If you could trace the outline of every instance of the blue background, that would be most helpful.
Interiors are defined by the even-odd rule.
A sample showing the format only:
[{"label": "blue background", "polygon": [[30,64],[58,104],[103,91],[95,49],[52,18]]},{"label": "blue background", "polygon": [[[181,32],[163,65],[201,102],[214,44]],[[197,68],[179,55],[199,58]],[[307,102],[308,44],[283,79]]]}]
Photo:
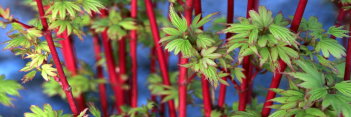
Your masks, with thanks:
[{"label": "blue background", "polygon": [[[24,89],[20,91],[21,97],[14,97],[13,103],[16,106],[12,107],[6,107],[0,104],[0,115],[7,117],[22,117],[24,112],[29,112],[30,105],[37,105],[41,106],[47,103],[52,105],[54,109],[64,110],[65,113],[69,113],[70,111],[66,102],[58,97],[49,97],[42,93],[41,83],[43,82],[42,78],[36,76],[35,80],[29,82],[23,85]],[[307,5],[304,16],[305,19],[311,16],[316,16],[322,24],[326,27],[332,26],[334,23],[336,18],[337,12],[334,5],[329,2],[329,0],[310,0]],[[6,75],[6,78],[16,80],[19,82],[24,73],[18,71],[23,67],[25,63],[19,56],[14,56],[9,50],[0,50],[0,74]],[[146,85],[146,79],[149,73],[149,49],[139,44],[138,49],[138,57],[139,67],[138,71],[139,91],[139,105],[145,104],[150,95]],[[11,13],[16,18],[25,23],[35,16],[35,12],[30,8],[23,5],[21,0],[0,0],[0,6],[4,8],[11,8]],[[275,14],[282,12],[285,17],[293,15],[299,0],[260,0],[260,4],[271,10]],[[85,37],[84,41],[76,39],[75,47],[78,55],[77,54],[78,59],[88,62],[90,65],[94,65],[95,61],[93,56],[92,41],[90,37]],[[202,0],[203,15],[209,14],[215,12],[219,12],[219,15],[226,16],[226,12],[227,4],[226,0]],[[260,89],[264,91],[269,85],[273,74],[269,73],[267,74],[257,76],[254,83],[255,89]],[[246,8],[247,0],[235,0],[235,11],[234,9],[235,18],[246,16]],[[235,90],[232,86],[227,89],[226,103],[230,105],[237,100],[237,94]],[[201,112],[199,107],[188,106],[188,115],[195,116],[201,116]],[[4,29],[0,29],[0,42],[2,43],[10,39],[5,35],[9,28]],[[173,56],[170,60],[173,68],[176,67],[177,61],[177,57]],[[157,5],[162,9],[167,9],[167,4]],[[265,97],[259,97],[259,101],[263,101]],[[286,82],[284,82],[280,85],[285,88]],[[1,44],[0,48],[4,48],[5,44]],[[168,10],[163,10],[165,15]],[[200,104],[201,100],[195,101]]]}]

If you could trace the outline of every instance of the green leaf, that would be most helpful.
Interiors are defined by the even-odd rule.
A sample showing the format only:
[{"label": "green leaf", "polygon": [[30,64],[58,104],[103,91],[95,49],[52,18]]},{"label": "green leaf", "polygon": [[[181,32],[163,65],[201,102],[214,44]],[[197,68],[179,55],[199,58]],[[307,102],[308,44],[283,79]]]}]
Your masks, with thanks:
[{"label": "green leaf", "polygon": [[25,75],[24,76],[21,80],[22,80],[22,83],[25,83],[33,79],[35,76],[37,72],[37,71],[34,70],[30,72]]},{"label": "green leaf", "polygon": [[198,28],[202,26],[213,19],[210,18],[218,13],[213,13],[211,14],[210,14],[204,17],[200,20],[197,22],[195,21],[197,20],[193,21],[193,22],[191,26],[194,28]]},{"label": "green leaf", "polygon": [[50,25],[49,28],[50,30],[55,29],[59,28],[58,29],[57,33],[58,35],[64,33],[62,32],[67,31],[68,36],[69,35],[73,32],[74,28],[72,24],[71,25],[71,21],[67,20],[55,20],[57,21],[53,21]]},{"label": "green leaf", "polygon": [[173,40],[166,45],[165,48],[166,49],[171,52],[172,51],[174,51],[175,56],[176,55],[180,52],[181,52],[184,57],[189,57],[193,55],[194,55],[194,51],[195,51],[190,42],[188,41],[190,40],[180,39],[177,39]]},{"label": "green leaf", "polygon": [[44,64],[40,67],[42,68],[41,74],[43,78],[47,81],[50,80],[51,77],[54,77],[58,75],[54,72],[58,71],[54,68],[53,68],[51,64]]},{"label": "green leaf", "polygon": [[11,80],[6,80],[4,75],[0,75],[0,103],[6,106],[12,106],[11,100],[12,100],[11,96],[18,96],[20,95],[18,91],[19,90],[24,88],[21,85],[15,81]]},{"label": "green leaf", "polygon": [[170,7],[169,14],[171,15],[169,15],[171,22],[179,31],[184,32],[186,31],[188,27],[187,26],[187,22],[183,16],[181,17],[183,18],[179,17],[179,16],[176,12],[173,7],[173,5],[171,5]]},{"label": "green leaf", "polygon": [[22,47],[27,48],[31,47],[31,42],[29,40],[22,36],[18,36],[6,42],[5,43],[9,44],[3,49],[10,49],[18,47]]},{"label": "green leaf", "polygon": [[312,89],[312,90],[308,92],[311,96],[310,96],[309,100],[312,101],[318,100],[323,98],[328,94],[328,90],[325,88],[318,88],[316,89]]},{"label": "green leaf", "polygon": [[335,84],[335,88],[340,92],[345,95],[351,97],[351,83],[348,81],[345,81]]},{"label": "green leaf", "polygon": [[31,59],[30,66],[31,67],[38,67],[43,64],[44,61],[47,60],[47,56],[43,54],[31,54],[29,55],[25,58],[30,58]]},{"label": "green leaf", "polygon": [[89,104],[89,110],[93,116],[97,117],[101,117],[101,113],[99,109],[94,106],[93,104]]},{"label": "green leaf", "polygon": [[71,1],[56,1],[47,11],[47,13],[52,13],[51,18],[55,20],[58,15],[61,20],[62,20],[66,18],[66,14],[68,13],[71,17],[76,17],[76,12],[81,10],[80,7],[73,2]]},{"label": "green leaf", "polygon": [[204,34],[200,34],[198,35],[197,36],[196,42],[197,46],[197,47],[202,48],[206,48],[213,45],[215,42],[209,35]]},{"label": "green leaf", "polygon": [[269,26],[269,30],[274,37],[279,40],[286,42],[290,45],[295,45],[295,39],[296,39],[293,33],[288,29],[284,27],[274,24],[273,24]]},{"label": "green leaf", "polygon": [[347,34],[349,31],[342,29],[345,27],[342,26],[338,27],[334,26],[333,26],[329,27],[329,28],[327,32],[327,34],[333,35],[334,36],[338,38],[349,37]]},{"label": "green leaf", "polygon": [[87,13],[92,14],[92,11],[98,13],[100,13],[100,10],[98,9],[102,9],[105,8],[99,0],[82,0],[82,4],[81,2],[83,8]]},{"label": "green leaf", "polygon": [[172,36],[177,36],[182,34],[183,33],[174,28],[168,27],[166,28],[162,28],[162,32],[163,31],[167,34],[171,35]]},{"label": "green leaf", "polygon": [[346,55],[345,50],[345,48],[337,42],[337,40],[326,38],[322,38],[317,44],[315,48],[316,51],[318,52],[322,52],[324,57],[329,57],[330,55],[330,54],[339,59],[344,56]]},{"label": "green leaf", "polygon": [[312,115],[320,117],[326,117],[328,116],[324,114],[324,112],[319,109],[315,108],[309,108],[304,111],[310,115]]},{"label": "green leaf", "polygon": [[136,23],[133,21],[128,20],[124,20],[120,22],[119,21],[119,25],[121,25],[124,29],[131,30],[137,29]]},{"label": "green leaf", "polygon": [[33,113],[28,112],[24,113],[24,117],[69,117],[73,115],[67,114],[62,114],[62,111],[56,111],[52,109],[51,105],[47,104],[44,104],[44,106],[42,110],[40,107],[33,105],[30,107],[30,109],[32,112]]}]

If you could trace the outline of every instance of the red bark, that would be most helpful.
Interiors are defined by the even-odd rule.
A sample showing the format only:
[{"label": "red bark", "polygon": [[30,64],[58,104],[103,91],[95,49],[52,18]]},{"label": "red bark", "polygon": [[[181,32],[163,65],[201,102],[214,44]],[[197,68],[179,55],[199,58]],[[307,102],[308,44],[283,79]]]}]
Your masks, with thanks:
[{"label": "red bark", "polygon": [[[295,13],[293,20],[291,24],[290,30],[296,33],[299,27],[304,11],[308,0],[300,0],[298,4],[298,6]],[[271,88],[278,88],[281,80],[282,75],[281,72],[285,72],[284,71],[286,67],[286,63],[285,63],[281,60],[279,60],[279,66],[274,73],[270,87]],[[261,114],[262,117],[267,117],[269,114],[271,110],[271,108],[268,108],[274,103],[271,101],[269,101],[275,97],[276,93],[270,90],[269,89],[263,108]]]},{"label": "red bark", "polygon": [[[162,75],[163,80],[163,84],[166,85],[170,86],[171,84],[169,78],[168,71],[165,58],[164,53],[159,42],[160,38],[159,31],[156,20],[152,4],[151,0],[144,0],[145,2],[146,7],[147,15],[149,19],[151,29],[153,37],[155,48],[156,46],[156,51]],[[175,106],[173,100],[169,100],[171,101],[168,101],[169,112],[169,116],[171,117],[175,117],[176,115]]]},{"label": "red bark", "polygon": [[[77,64],[76,55],[74,51],[74,48],[72,44],[72,40],[70,36],[67,33],[67,31],[64,31],[64,32],[56,36],[63,39],[64,40],[58,41],[61,43],[65,64],[67,68],[70,72],[72,76],[74,76],[78,74]],[[77,105],[78,111],[82,111],[86,108],[85,99],[83,94],[80,94],[79,96],[75,98]]]},{"label": "red bark", "polygon": [[[234,15],[234,0],[228,0],[227,7],[227,24],[229,24],[233,23]],[[225,102],[226,90],[227,86],[223,84],[220,85],[220,90],[218,100],[218,106],[221,108],[223,108]],[[230,33],[227,33],[226,36],[226,40],[232,36],[234,34]],[[228,79],[225,77],[221,78],[226,81]]]},{"label": "red bark", "polygon": [[201,79],[202,89],[203,98],[204,102],[204,107],[205,117],[211,117],[212,108],[211,97],[210,86],[208,80],[207,81],[206,76],[203,75]]},{"label": "red bark", "polygon": [[52,58],[57,69],[59,80],[59,81],[66,96],[71,110],[74,116],[76,116],[80,113],[78,111],[72,95],[71,88],[68,83],[62,67],[60,60],[55,47],[54,42],[52,38],[51,32],[52,31],[48,30],[48,25],[47,20],[45,16],[45,12],[43,8],[42,0],[35,0],[37,4],[38,9],[41,22],[43,26],[43,30],[45,38],[48,44],[52,57]]},{"label": "red bark", "polygon": [[[98,85],[99,91],[99,93],[101,106],[103,117],[108,117],[108,106],[106,89],[106,85],[102,83]],[[98,35],[94,32],[93,33],[93,45],[94,49],[95,57],[96,62],[101,60],[101,46],[100,48],[101,42]],[[103,71],[103,67],[101,65],[97,65],[96,68],[96,77],[100,79],[104,79]]]},{"label": "red bark", "polygon": [[[121,106],[124,105],[124,94],[121,83],[121,79],[117,79],[120,77],[118,77],[119,75],[116,70],[116,65],[114,59],[112,48],[110,44],[111,44],[107,31],[107,29],[106,29],[101,33],[102,35],[102,44],[104,48],[104,50],[106,61],[107,69],[109,76],[111,86],[114,92],[115,100],[116,105],[115,103],[116,108],[119,113],[123,113],[122,112]],[[108,13],[109,12],[105,9],[101,9],[103,10],[100,10],[102,18],[103,17],[107,17]]]},{"label": "red bark", "polygon": [[[351,41],[348,39],[347,47],[346,54],[347,52],[346,56],[345,65],[344,80],[350,80],[351,70]],[[349,29],[350,33],[349,31],[349,36],[351,33],[351,25],[348,26],[350,27]]]},{"label": "red bark", "polygon": [[[188,72],[187,68],[182,66],[179,66],[179,75],[178,82],[179,88],[178,86],[179,92],[179,117],[186,117],[187,109],[187,102],[186,104],[187,96],[187,80],[188,76],[187,72]],[[187,23],[188,26],[190,26],[192,18],[193,4],[193,0],[186,0],[185,12],[184,13]],[[188,63],[188,59],[187,58],[183,58],[182,55],[179,55],[179,65],[183,65]]]},{"label": "red bark", "polygon": [[[131,107],[137,107],[138,101],[138,97],[137,74],[137,69],[138,65],[137,60],[137,40],[138,36],[136,30],[131,30],[130,33],[130,39],[131,37],[130,44],[130,50],[132,62],[132,70],[131,93]],[[137,0],[131,0],[131,17],[135,19],[137,18]]]},{"label": "red bark", "polygon": [[[250,60],[250,56],[245,56],[243,60],[243,66],[245,77],[242,81],[240,93],[239,91],[239,103],[238,110],[241,111],[245,111],[247,103],[248,103],[249,98],[251,98],[251,95],[249,95],[248,91],[250,84],[251,80],[252,66]],[[247,16],[245,17],[249,18],[250,17],[249,12],[251,10],[256,10],[254,9],[258,7],[255,5],[258,5],[258,0],[248,0],[247,9]]]}]

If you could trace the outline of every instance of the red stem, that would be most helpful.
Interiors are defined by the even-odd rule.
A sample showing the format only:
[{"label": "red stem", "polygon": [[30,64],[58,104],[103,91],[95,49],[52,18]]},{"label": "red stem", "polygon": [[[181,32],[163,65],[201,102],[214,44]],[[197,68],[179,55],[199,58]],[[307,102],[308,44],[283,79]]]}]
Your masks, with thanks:
[{"label": "red stem", "polygon": [[[250,60],[250,56],[245,56],[243,60],[243,65],[245,77],[242,81],[241,88],[241,92],[239,92],[239,103],[238,110],[241,111],[245,111],[248,100],[251,96],[249,96],[248,89],[251,76],[252,68],[252,66]],[[249,12],[250,10],[254,10],[256,5],[257,5],[257,0],[248,0],[247,9],[247,18],[249,18],[250,17]]]},{"label": "red stem", "polygon": [[[227,7],[227,24],[229,24],[233,23],[234,13],[234,0],[228,0]],[[220,85],[220,90],[218,100],[218,106],[221,108],[223,108],[223,106],[225,102],[226,90],[227,86],[223,84]],[[233,34],[231,33],[227,33],[226,35],[226,39],[230,38]],[[224,77],[221,79],[225,80],[228,78]]]},{"label": "red stem", "polygon": [[[162,49],[160,44],[159,43],[160,37],[158,28],[154,12],[151,0],[145,0],[145,2],[147,13],[149,20],[152,33],[155,47],[156,47],[157,56],[159,63],[163,79],[163,84],[166,85],[170,86],[171,84],[170,80],[169,79],[168,71],[166,63],[166,61],[163,50]],[[169,116],[172,117],[176,117],[176,113],[175,106],[173,100],[169,100],[171,101],[168,101],[169,112]]]},{"label": "red stem", "polygon": [[[71,73],[72,76],[74,76],[78,74],[77,65],[76,55],[74,51],[74,48],[71,42],[72,41],[71,37],[67,34],[67,31],[64,31],[64,32],[56,36],[63,39],[64,40],[58,41],[61,43],[65,64],[67,68]],[[86,108],[85,99],[83,94],[80,94],[79,96],[75,98],[77,105],[78,111],[82,111]]]},{"label": "red stem", "polygon": [[[179,88],[178,86],[179,98],[179,117],[186,117],[187,111],[187,80],[188,76],[187,72],[188,72],[187,68],[182,66],[179,66],[179,77],[178,82]],[[185,12],[184,13],[187,23],[188,21],[187,25],[190,26],[192,18],[193,4],[193,0],[186,0]],[[188,59],[187,58],[183,58],[182,55],[179,55],[179,65],[183,65],[188,63]]]},{"label": "red stem", "polygon": [[37,5],[40,17],[41,22],[43,26],[44,35],[49,47],[53,60],[58,72],[59,80],[62,85],[61,85],[64,92],[65,92],[67,99],[68,102],[70,106],[70,108],[74,116],[76,116],[80,113],[78,111],[72,95],[71,88],[68,83],[65,75],[58,55],[55,47],[54,42],[52,38],[51,32],[52,31],[48,30],[48,25],[47,21],[45,17],[45,12],[43,8],[42,1],[43,0],[36,0]]},{"label": "red stem", "polygon": [[[103,117],[108,117],[108,104],[107,99],[106,87],[104,83],[102,83],[98,85],[99,90],[100,100],[102,112],[103,113]],[[95,57],[96,62],[101,60],[101,46],[100,48],[101,42],[98,35],[93,31],[93,45],[94,49]],[[103,67],[101,65],[97,65],[96,68],[97,75],[96,77],[100,79],[104,79],[103,72]]]},{"label": "red stem", "polygon": [[[300,0],[298,4],[298,6],[295,13],[293,20],[291,24],[290,30],[296,33],[299,27],[304,11],[308,0]],[[274,73],[274,78],[273,76],[272,81],[270,87],[271,88],[278,88],[281,80],[282,75],[281,72],[285,72],[284,71],[286,67],[286,63],[285,63],[281,60],[279,60],[279,66]],[[271,110],[271,108],[268,108],[274,103],[271,101],[269,101],[275,97],[276,93],[270,90],[268,90],[268,93],[262,110],[261,115],[263,117],[267,117],[269,114]]]},{"label": "red stem", "polygon": [[[131,30],[130,33],[131,40],[130,41],[130,50],[132,62],[132,73],[131,90],[131,107],[137,107],[138,102],[138,95],[137,78],[137,66],[138,68],[137,59],[137,34],[136,30]],[[137,0],[131,0],[131,17],[135,19],[137,18]]]},{"label": "red stem", "polygon": [[[351,70],[351,42],[350,40],[346,41],[348,42],[347,44],[347,48],[346,52],[347,52],[345,63],[346,61],[345,65],[344,80],[347,81],[345,80],[350,80]],[[350,31],[349,34],[351,34],[351,24],[349,30]]]},{"label": "red stem", "polygon": [[[211,95],[210,90],[209,86],[210,88],[209,82],[206,78],[206,76],[202,75],[201,82],[202,86],[203,102],[204,107],[205,117],[209,117],[211,116],[212,108]],[[194,9],[195,7],[195,15],[198,15],[202,13],[202,11],[201,0],[195,0]],[[190,16],[185,15],[187,19],[188,18],[190,19],[186,21],[191,22],[191,12],[190,11],[187,12],[190,12],[190,13],[187,14]],[[191,6],[192,5],[188,5],[188,0],[186,4],[189,6]],[[200,29],[203,29],[203,27],[200,27]],[[190,23],[187,24],[190,25]]]},{"label": "red stem", "polygon": [[204,75],[203,75],[201,79],[202,87],[202,92],[203,96],[204,106],[205,117],[211,117],[212,108],[211,97],[210,86],[208,81]]},{"label": "red stem", "polygon": [[[118,56],[119,78],[118,77],[120,84],[121,85],[125,85],[125,84],[127,80],[124,80],[126,79],[122,77],[127,77],[126,64],[126,45],[125,38],[127,37],[123,37],[119,40],[118,41]],[[130,101],[127,96],[128,96],[127,93],[128,95],[128,91],[127,89],[123,89],[125,96],[124,94],[125,103],[127,103],[127,105]]]}]

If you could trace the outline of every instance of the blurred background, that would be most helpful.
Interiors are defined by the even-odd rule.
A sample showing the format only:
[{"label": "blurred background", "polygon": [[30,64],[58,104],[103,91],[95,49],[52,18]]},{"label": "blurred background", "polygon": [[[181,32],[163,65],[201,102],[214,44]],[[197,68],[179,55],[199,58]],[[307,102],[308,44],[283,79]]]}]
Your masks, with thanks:
[{"label": "blurred background", "polygon": [[[26,112],[30,112],[29,107],[32,105],[37,105],[42,107],[42,105],[47,103],[52,105],[55,110],[62,110],[66,113],[70,113],[68,104],[58,96],[50,97],[42,93],[42,87],[41,85],[44,80],[38,76],[33,80],[24,84],[23,83],[24,89],[20,91],[21,97],[14,97],[13,103],[14,107],[6,107],[0,104],[0,116],[9,117],[21,117]],[[316,16],[325,28],[331,26],[335,23],[337,12],[335,5],[330,2],[330,0],[310,0],[307,5],[304,16],[305,19],[311,16]],[[145,104],[150,97],[149,91],[147,89],[146,79],[149,74],[149,48],[144,47],[143,45],[138,45],[138,59],[139,67],[138,72],[139,100],[138,104],[140,105]],[[13,55],[9,50],[0,50],[0,74],[5,74],[7,79],[17,80],[19,83],[22,76],[23,78],[24,73],[18,71],[25,65],[25,61],[18,56]],[[35,17],[35,11],[24,5],[22,0],[0,0],[0,7],[11,9],[11,13],[16,18],[23,22],[26,22]],[[260,0],[260,5],[265,6],[275,14],[282,12],[285,17],[293,15],[299,0]],[[75,48],[78,59],[86,62],[93,67],[95,63],[93,55],[92,40],[90,37],[84,37],[84,40],[75,39]],[[202,0],[203,15],[206,15],[215,12],[219,12],[218,17],[226,17],[227,0]],[[266,91],[270,84],[272,75],[270,72],[264,75],[258,75],[255,79],[254,86],[256,90],[262,91]],[[246,16],[246,8],[247,0],[235,0],[235,8],[234,12],[235,18]],[[227,90],[226,104],[230,105],[237,100],[237,94],[232,84]],[[0,29],[0,48],[4,48],[5,44],[2,43],[9,40],[6,33],[10,29],[9,27],[5,29]],[[200,108],[189,105],[188,108],[188,115],[194,117],[201,116]],[[173,56],[170,59],[171,69],[176,69],[177,65],[177,57]],[[166,16],[168,3],[158,5]],[[264,95],[257,98],[261,102],[265,99]],[[282,87],[286,87],[286,81],[283,81],[280,86]],[[201,104],[202,100],[196,100],[196,104]],[[205,25],[205,30],[208,30],[209,25]],[[97,98],[97,92],[94,96]]]}]

